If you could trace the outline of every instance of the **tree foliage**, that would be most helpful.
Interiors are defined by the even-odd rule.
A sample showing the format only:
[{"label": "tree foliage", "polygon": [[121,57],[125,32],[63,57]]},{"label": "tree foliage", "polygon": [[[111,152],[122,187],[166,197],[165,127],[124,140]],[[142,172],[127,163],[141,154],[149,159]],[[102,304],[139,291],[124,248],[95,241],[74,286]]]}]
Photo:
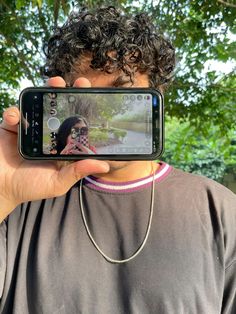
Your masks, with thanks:
[{"label": "tree foliage", "polygon": [[[212,60],[223,62],[235,62],[236,43],[234,39],[236,35],[236,24],[235,20],[236,6],[232,0],[214,0],[210,1],[204,0],[135,1],[127,0],[114,1],[92,0],[82,1],[60,0],[0,0],[0,89],[1,93],[0,104],[0,116],[4,107],[14,104],[16,100],[16,90],[20,88],[20,82],[25,78],[31,81],[34,86],[42,85],[43,81],[40,72],[40,67],[43,63],[43,44],[48,38],[54,27],[61,24],[65,19],[71,9],[82,6],[86,6],[91,8],[112,5],[119,7],[129,13],[144,11],[151,15],[159,31],[170,38],[177,50],[177,65],[175,78],[171,88],[165,96],[166,115],[172,118],[177,117],[180,122],[189,122],[189,127],[185,130],[187,137],[193,139],[198,137],[209,138],[213,142],[220,138],[225,142],[231,142],[236,136],[234,132],[236,109],[235,101],[236,91],[236,79],[235,68],[227,74],[221,73],[213,69],[207,69],[207,64],[211,64]],[[217,126],[217,132],[211,132]],[[227,149],[231,150],[230,144]]]},{"label": "tree foliage", "polygon": [[227,137],[222,137],[220,128],[217,126],[212,127],[210,131],[209,137],[205,137],[199,133],[197,136],[195,130],[191,126],[190,122],[184,122],[180,123],[178,119],[174,118],[166,120],[166,138],[165,151],[162,159],[171,164],[186,171],[204,175],[220,182],[221,182],[225,173],[230,169],[236,173],[236,144]]}]

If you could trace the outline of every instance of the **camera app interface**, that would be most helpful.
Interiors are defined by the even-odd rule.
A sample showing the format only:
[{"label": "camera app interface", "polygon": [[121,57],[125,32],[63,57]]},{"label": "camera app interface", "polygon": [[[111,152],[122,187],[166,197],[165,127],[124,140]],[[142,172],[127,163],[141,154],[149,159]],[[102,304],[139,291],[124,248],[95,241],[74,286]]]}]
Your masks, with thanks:
[{"label": "camera app interface", "polygon": [[106,155],[121,154],[150,154],[153,152],[152,141],[152,110],[153,102],[151,94],[97,94],[51,93],[46,93],[43,97],[43,154],[57,154],[66,155],[71,154],[75,155],[86,154],[102,154]]}]

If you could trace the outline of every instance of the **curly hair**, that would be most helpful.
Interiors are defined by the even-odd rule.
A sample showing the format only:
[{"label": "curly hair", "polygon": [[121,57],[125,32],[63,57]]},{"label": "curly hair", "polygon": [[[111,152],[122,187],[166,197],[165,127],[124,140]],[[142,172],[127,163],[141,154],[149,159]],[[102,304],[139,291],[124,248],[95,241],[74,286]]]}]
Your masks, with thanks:
[{"label": "curly hair", "polygon": [[72,12],[69,16],[67,21],[62,27],[58,27],[50,38],[48,42],[44,47],[44,51],[46,56],[46,63],[43,68],[43,74],[49,77],[58,75],[64,77],[75,70],[75,65],[79,63],[84,55],[89,52],[92,55],[90,67],[108,73],[113,73],[118,70],[120,75],[114,83],[115,87],[129,82],[133,85],[135,72],[147,73],[149,80],[149,86],[163,90],[168,85],[172,78],[175,65],[175,51],[170,41],[162,36],[150,19],[147,14],[143,13],[134,16],[126,15],[115,8],[111,7],[97,9],[96,11],[88,11],[85,7],[78,12]]}]

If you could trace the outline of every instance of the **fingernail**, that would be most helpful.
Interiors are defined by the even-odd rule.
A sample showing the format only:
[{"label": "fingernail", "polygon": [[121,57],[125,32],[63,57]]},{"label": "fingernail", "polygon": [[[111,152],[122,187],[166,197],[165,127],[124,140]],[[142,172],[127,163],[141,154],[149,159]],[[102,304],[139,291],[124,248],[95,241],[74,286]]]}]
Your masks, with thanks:
[{"label": "fingernail", "polygon": [[6,110],[4,114],[4,115],[8,117],[17,117],[17,113],[13,111],[7,112]]}]

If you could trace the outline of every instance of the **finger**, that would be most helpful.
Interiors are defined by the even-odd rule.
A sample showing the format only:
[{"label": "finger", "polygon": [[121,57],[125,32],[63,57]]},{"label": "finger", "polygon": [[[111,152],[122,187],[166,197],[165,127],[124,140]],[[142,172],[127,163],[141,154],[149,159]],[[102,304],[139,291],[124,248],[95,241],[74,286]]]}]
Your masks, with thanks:
[{"label": "finger", "polygon": [[74,149],[74,144],[72,143],[68,143],[70,144],[67,144],[63,150],[62,149],[61,154],[62,152],[66,152],[72,149],[73,147]]},{"label": "finger", "polygon": [[18,124],[20,120],[20,114],[19,109],[15,106],[13,106],[6,109],[3,114],[3,121],[0,126],[3,129],[17,133],[18,128]]},{"label": "finger", "polygon": [[90,153],[90,150],[86,147],[80,143],[78,143],[77,146],[82,152],[86,153]]},{"label": "finger", "polygon": [[79,149],[83,150],[84,146],[79,142],[77,142],[76,145],[78,148]]},{"label": "finger", "polygon": [[66,83],[62,77],[58,76],[54,77],[52,77],[47,80],[46,85],[52,87],[66,87]]},{"label": "finger", "polygon": [[73,87],[88,88],[92,87],[91,86],[91,82],[88,79],[84,77],[79,77],[81,78],[76,79],[73,85]]},{"label": "finger", "polygon": [[55,192],[57,195],[61,195],[66,193],[74,184],[82,178],[91,174],[103,173],[107,173],[109,170],[109,165],[107,162],[103,161],[93,160],[88,159],[72,163],[61,168],[59,172],[56,173],[52,179],[54,184]]},{"label": "finger", "polygon": [[87,154],[85,152],[77,150],[72,150],[68,153],[70,154],[77,155]]},{"label": "finger", "polygon": [[69,154],[70,150],[69,148],[65,149],[67,148],[63,149],[60,153],[61,154]]}]

